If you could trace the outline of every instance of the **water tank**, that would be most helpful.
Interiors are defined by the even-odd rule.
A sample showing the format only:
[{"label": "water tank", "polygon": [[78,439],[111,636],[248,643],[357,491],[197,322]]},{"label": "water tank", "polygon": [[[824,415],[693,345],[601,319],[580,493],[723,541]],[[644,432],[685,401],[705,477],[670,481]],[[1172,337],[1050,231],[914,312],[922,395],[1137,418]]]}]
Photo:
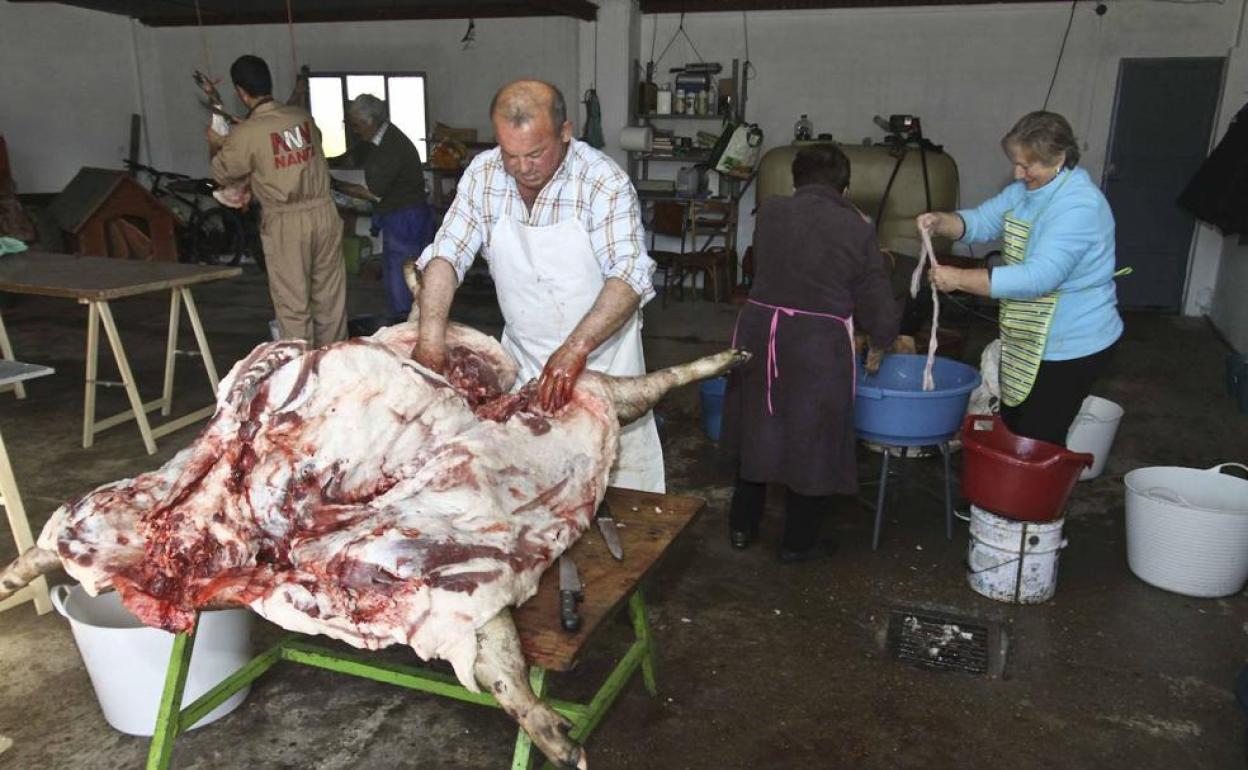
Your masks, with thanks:
[{"label": "water tank", "polygon": [[[878,233],[881,247],[899,254],[917,256],[921,249],[913,219],[919,214],[929,210],[924,189],[923,163],[918,146],[907,146],[900,162],[889,145],[837,145],[851,161],[851,177],[848,197],[861,210],[879,224]],[[801,142],[791,145],[776,147],[766,152],[760,164],[757,180],[757,202],[776,195],[787,196],[793,193],[791,165],[798,150],[812,142]],[[948,211],[958,207],[959,186],[957,166],[950,155],[928,149],[925,153],[931,197],[931,210]],[[937,238],[933,244],[938,256],[949,253],[950,242]],[[897,172],[882,213],[879,206],[895,168]]]}]

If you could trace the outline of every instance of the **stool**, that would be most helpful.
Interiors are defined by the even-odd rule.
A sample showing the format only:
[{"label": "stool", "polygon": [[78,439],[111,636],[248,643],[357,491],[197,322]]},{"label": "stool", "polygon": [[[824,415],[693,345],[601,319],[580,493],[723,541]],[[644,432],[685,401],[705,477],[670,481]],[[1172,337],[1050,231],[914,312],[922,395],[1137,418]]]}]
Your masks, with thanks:
[{"label": "stool", "polygon": [[[872,442],[883,448],[872,541],[872,550],[877,551],[883,522],[889,474],[890,455],[894,449],[900,450],[897,473],[898,485],[897,495],[900,496],[900,488],[904,488],[904,473],[906,465],[906,452],[911,449],[920,449],[924,447],[880,444]],[[944,496],[946,520],[946,536],[949,541],[953,539],[953,512],[950,461],[950,452],[949,439],[934,445],[942,454],[944,469]]]},{"label": "stool", "polygon": [[[4,506],[9,526],[19,553],[32,548],[35,544],[4,443],[0,437],[0,503]],[[45,614],[52,609],[45,577],[41,576],[0,604],[0,612],[32,600],[39,615]],[[21,382],[53,374],[54,370],[49,367],[8,360],[0,360],[0,386],[13,386],[16,390]]]}]

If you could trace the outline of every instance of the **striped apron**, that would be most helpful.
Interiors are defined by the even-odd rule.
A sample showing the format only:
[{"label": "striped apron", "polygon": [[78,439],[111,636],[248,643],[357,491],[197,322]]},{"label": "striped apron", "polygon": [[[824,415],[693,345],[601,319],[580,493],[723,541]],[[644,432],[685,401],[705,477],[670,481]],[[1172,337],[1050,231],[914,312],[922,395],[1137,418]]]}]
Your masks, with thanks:
[{"label": "striped apron", "polygon": [[[1031,392],[1041,363],[1058,298],[1057,291],[1032,299],[1002,299],[999,324],[1001,341],[1000,390],[1003,403],[1013,408],[1022,403]],[[1015,218],[1012,211],[1006,213],[1004,219],[1002,255],[1006,266],[1024,262],[1033,223],[1039,219],[1070,176],[1066,174],[1031,222]]]}]

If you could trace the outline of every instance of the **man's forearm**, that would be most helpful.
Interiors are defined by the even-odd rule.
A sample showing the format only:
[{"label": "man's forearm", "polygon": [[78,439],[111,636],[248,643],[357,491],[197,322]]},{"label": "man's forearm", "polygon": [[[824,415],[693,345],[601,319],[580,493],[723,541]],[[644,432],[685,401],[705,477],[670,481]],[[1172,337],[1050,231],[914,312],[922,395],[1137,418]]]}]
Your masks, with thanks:
[{"label": "man's forearm", "polygon": [[436,258],[429,262],[423,272],[419,304],[420,336],[426,339],[443,339],[454,294],[456,289],[457,277],[455,269],[446,259]]},{"label": "man's forearm", "polygon": [[569,336],[564,345],[587,354],[591,353],[623,326],[626,321],[635,313],[640,303],[640,297],[629,284],[619,278],[608,278],[590,310],[581,320]]}]

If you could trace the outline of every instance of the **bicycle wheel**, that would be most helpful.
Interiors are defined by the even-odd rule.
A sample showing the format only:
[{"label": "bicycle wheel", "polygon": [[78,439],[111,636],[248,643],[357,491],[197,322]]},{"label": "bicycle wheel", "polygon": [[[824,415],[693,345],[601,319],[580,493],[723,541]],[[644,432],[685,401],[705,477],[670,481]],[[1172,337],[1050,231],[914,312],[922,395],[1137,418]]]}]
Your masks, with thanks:
[{"label": "bicycle wheel", "polygon": [[207,264],[237,266],[244,254],[245,236],[243,225],[237,212],[223,207],[218,207],[203,212],[192,222],[193,251],[195,259],[199,262]]}]

